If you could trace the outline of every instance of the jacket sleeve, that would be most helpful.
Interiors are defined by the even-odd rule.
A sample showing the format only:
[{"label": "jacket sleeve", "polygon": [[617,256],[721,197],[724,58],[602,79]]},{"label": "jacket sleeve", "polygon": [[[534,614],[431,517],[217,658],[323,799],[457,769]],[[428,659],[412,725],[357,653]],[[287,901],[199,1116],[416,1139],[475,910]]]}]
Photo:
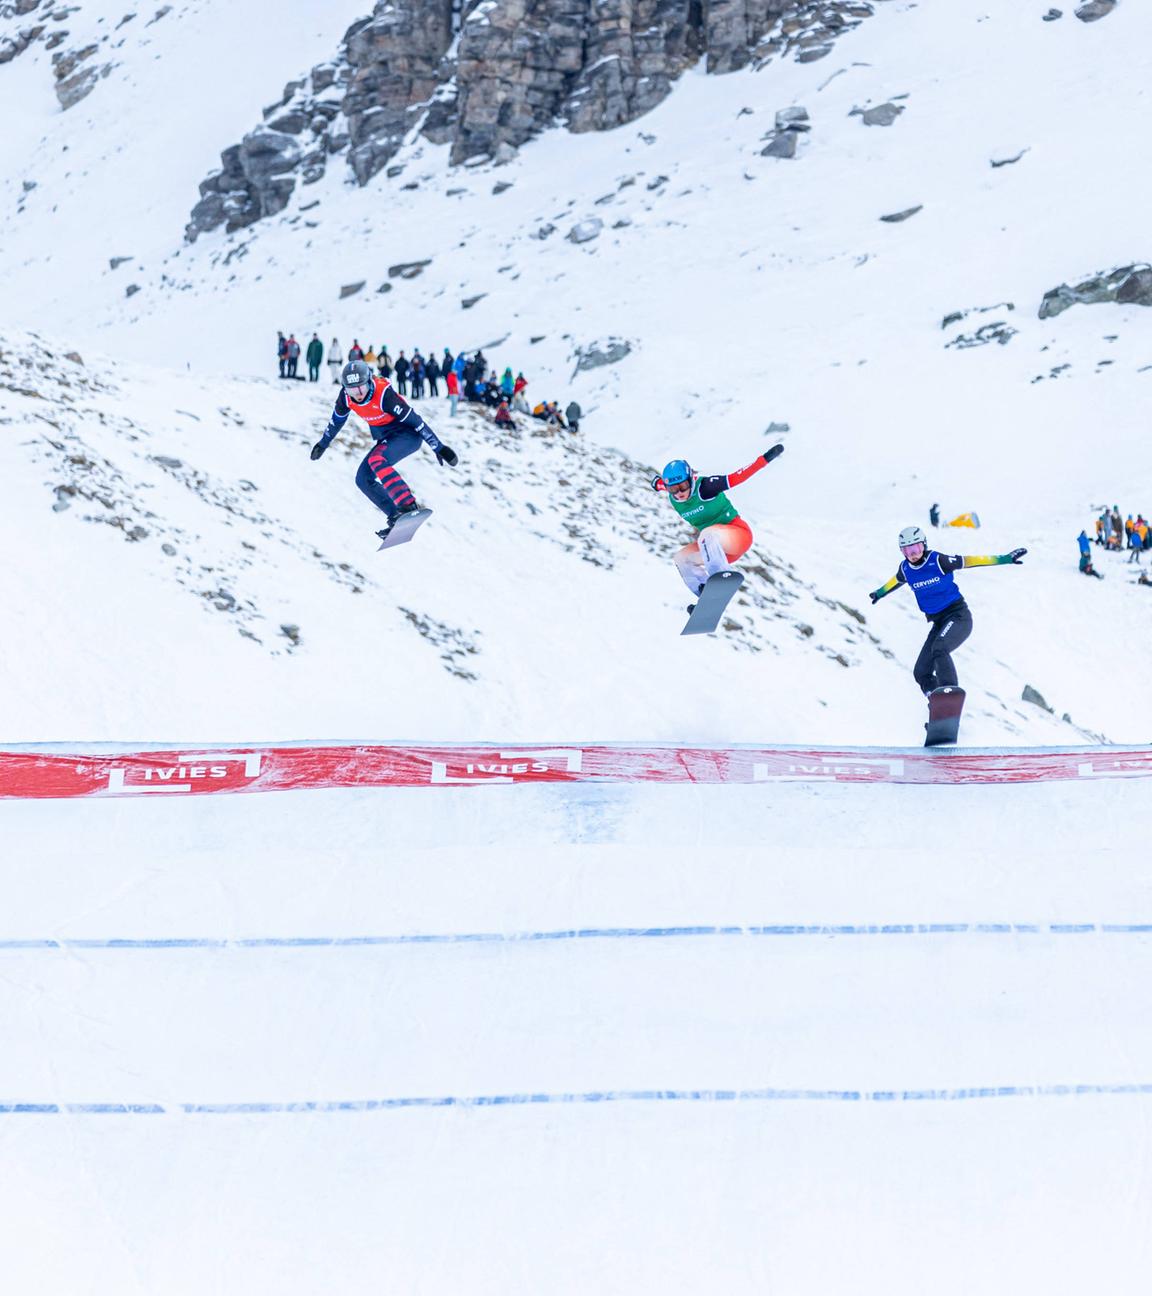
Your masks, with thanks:
[{"label": "jacket sleeve", "polygon": [[945,572],[953,572],[961,569],[968,568],[1008,564],[1012,562],[1011,555],[950,555],[938,554],[941,567]]},{"label": "jacket sleeve", "polygon": [[346,423],[350,412],[345,391],[342,387],[335,403],[333,413],[321,439],[321,443],[326,446],[332,442]]},{"label": "jacket sleeve", "polygon": [[765,467],[783,452],[783,445],[777,445],[758,457],[751,463],[728,474],[702,478],[699,487],[699,497],[704,500],[711,499],[723,491],[741,485]]},{"label": "jacket sleeve", "polygon": [[898,570],[896,574],[875,591],[872,592],[877,600],[886,596],[894,591],[905,582],[902,570]]}]

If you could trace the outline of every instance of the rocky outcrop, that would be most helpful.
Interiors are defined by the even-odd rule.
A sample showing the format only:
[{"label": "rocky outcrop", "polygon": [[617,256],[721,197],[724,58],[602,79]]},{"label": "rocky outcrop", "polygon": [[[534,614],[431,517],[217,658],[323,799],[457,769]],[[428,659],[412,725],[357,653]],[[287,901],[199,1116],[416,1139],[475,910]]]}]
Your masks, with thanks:
[{"label": "rocky outcrop", "polygon": [[222,167],[204,181],[185,236],[190,240],[220,226],[232,231],[283,209],[297,185],[316,182],[338,154],[361,186],[389,166],[403,142],[417,132],[434,143],[449,144],[454,165],[479,157],[506,162],[528,139],[557,124],[576,132],[609,129],[643,116],[666,97],[678,75],[705,55],[709,73],[723,73],[788,55],[805,62],[829,53],[833,40],[874,12],[868,0],[461,0],[378,0],[372,14],[349,27],[337,56],[286,87],[279,101],[264,111],[264,124],[222,154]]},{"label": "rocky outcrop", "polygon": [[1110,302],[1152,306],[1152,267],[1144,262],[1096,274],[1072,286],[1061,284],[1044,295],[1038,313],[1041,319],[1052,318],[1076,304],[1094,304]]}]

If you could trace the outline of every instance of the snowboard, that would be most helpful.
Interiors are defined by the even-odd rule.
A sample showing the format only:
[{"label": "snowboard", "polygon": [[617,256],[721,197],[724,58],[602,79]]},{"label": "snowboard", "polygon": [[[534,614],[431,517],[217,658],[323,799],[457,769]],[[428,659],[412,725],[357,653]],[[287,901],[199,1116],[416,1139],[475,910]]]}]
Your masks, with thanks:
[{"label": "snowboard", "polygon": [[421,508],[411,512],[400,515],[392,528],[379,547],[381,551],[410,541],[416,531],[432,514],[432,509]]},{"label": "snowboard", "polygon": [[926,726],[925,747],[956,743],[961,715],[966,695],[964,690],[957,686],[941,686],[930,691],[928,695],[929,720]]},{"label": "snowboard", "polygon": [[709,577],[689,618],[680,635],[706,634],[714,632],[728,604],[743,583],[743,575],[729,569]]}]

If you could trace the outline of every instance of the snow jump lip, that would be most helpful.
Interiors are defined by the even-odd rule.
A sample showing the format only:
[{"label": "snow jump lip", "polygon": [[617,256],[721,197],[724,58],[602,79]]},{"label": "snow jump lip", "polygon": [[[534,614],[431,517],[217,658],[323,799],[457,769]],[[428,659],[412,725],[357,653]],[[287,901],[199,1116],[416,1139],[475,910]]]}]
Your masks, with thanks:
[{"label": "snow jump lip", "polygon": [[353,788],[476,787],[533,783],[671,784],[864,783],[901,784],[1008,784],[1107,778],[1152,778],[1152,746],[945,749],[746,745],[710,746],[611,743],[557,744],[434,744],[335,742],[303,742],[176,746],[99,744],[13,746],[0,751],[0,799],[49,799],[154,795],[189,795]]}]

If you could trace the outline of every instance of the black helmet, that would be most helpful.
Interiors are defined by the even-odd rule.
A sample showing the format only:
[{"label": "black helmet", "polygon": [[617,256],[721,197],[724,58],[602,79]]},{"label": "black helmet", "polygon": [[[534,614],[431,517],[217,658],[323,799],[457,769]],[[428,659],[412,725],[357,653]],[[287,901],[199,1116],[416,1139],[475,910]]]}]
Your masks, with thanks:
[{"label": "black helmet", "polygon": [[363,360],[354,360],[345,365],[341,374],[341,383],[349,399],[356,403],[362,404],[371,397],[374,385],[374,380],[368,364]]}]

